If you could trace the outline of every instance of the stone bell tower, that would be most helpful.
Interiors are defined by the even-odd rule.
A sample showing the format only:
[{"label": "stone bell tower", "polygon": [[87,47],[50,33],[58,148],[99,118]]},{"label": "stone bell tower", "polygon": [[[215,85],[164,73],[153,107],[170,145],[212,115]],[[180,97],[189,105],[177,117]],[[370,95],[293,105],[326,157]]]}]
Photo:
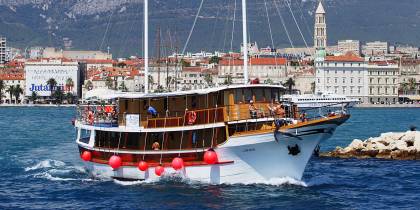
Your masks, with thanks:
[{"label": "stone bell tower", "polygon": [[323,49],[324,51],[327,46],[327,30],[325,12],[323,5],[321,1],[319,1],[318,7],[317,7],[315,15],[314,35],[314,46],[315,50],[319,50]]}]

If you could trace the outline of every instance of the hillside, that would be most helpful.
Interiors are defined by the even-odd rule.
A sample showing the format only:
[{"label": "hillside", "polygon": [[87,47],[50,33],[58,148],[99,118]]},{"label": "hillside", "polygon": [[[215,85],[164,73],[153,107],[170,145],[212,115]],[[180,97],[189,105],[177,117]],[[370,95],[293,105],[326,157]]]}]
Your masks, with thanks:
[{"label": "hillside", "polygon": [[[63,37],[71,38],[74,49],[106,50],[109,45],[114,56],[124,56],[141,53],[141,46],[143,13],[142,0],[8,0],[0,2],[0,34],[7,37],[10,45],[24,48],[37,45],[63,47]],[[359,39],[364,41],[381,40],[411,44],[420,45],[420,0],[402,0],[397,2],[393,0],[325,0],[327,15],[329,43],[333,44],[339,39]],[[150,30],[151,46],[155,47],[156,27],[160,25],[163,45],[182,48],[188,35],[200,2],[196,0],[156,0],[150,2]],[[191,51],[206,50],[226,50],[230,48],[234,0],[206,0],[187,49]],[[260,0],[248,0],[250,40],[258,42],[259,46],[265,46],[271,43],[264,3]],[[291,8],[308,44],[312,45],[312,36],[313,14],[316,4],[315,0],[292,0]],[[289,47],[290,43],[287,38],[273,0],[266,0],[272,27],[275,46]],[[277,5],[295,46],[303,46],[304,44],[289,10],[284,1],[278,1]],[[236,50],[241,42],[241,21],[240,0],[237,0],[237,9],[233,45]]]}]

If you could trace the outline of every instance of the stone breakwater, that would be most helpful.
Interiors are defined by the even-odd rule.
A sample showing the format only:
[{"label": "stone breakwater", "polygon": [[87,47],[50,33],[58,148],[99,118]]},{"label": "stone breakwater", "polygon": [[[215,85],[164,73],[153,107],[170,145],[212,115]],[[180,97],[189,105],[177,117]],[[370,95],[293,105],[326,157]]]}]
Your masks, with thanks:
[{"label": "stone breakwater", "polygon": [[372,137],[363,141],[358,139],[354,139],[348,146],[344,148],[338,147],[334,150],[330,152],[325,153],[321,153],[320,156],[325,157],[350,158],[378,158],[385,159],[408,160],[420,160],[420,131],[406,131],[408,132],[395,133],[391,132],[382,134],[378,137]]}]

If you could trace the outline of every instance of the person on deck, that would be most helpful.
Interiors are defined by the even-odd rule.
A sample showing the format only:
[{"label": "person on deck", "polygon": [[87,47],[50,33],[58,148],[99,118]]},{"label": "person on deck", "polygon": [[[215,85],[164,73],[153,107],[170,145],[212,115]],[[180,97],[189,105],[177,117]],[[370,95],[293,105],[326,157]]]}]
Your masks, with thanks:
[{"label": "person on deck", "polygon": [[285,117],[285,110],[283,106],[284,105],[279,104],[281,103],[276,102],[275,112],[277,116],[277,117],[281,118]]},{"label": "person on deck", "polygon": [[158,114],[158,113],[154,107],[150,106],[148,106],[147,109],[147,113],[151,115],[152,115],[153,118],[156,118]]},{"label": "person on deck", "polygon": [[249,113],[250,111],[251,118],[257,118],[258,114],[257,108],[255,106],[253,100],[250,100],[249,109]]},{"label": "person on deck", "polygon": [[158,142],[154,142],[152,145],[152,149],[155,150],[160,150],[160,146]]},{"label": "person on deck", "polygon": [[272,100],[270,104],[267,104],[267,108],[269,111],[270,116],[273,117],[276,115],[276,105],[274,104],[274,100]]}]

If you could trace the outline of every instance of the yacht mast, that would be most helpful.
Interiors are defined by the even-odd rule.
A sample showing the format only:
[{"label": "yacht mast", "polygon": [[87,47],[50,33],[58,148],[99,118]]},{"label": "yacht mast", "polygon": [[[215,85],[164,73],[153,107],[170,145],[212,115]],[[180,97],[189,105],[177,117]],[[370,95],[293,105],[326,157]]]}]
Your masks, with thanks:
[{"label": "yacht mast", "polygon": [[149,64],[148,45],[148,0],[144,0],[144,63],[145,61],[144,70],[144,77],[145,91],[146,95],[149,91],[149,80],[148,82],[149,74]]},{"label": "yacht mast", "polygon": [[247,30],[247,23],[246,0],[242,0],[242,14],[243,32],[243,48],[244,66],[244,84],[247,84],[248,82],[248,49]]}]

